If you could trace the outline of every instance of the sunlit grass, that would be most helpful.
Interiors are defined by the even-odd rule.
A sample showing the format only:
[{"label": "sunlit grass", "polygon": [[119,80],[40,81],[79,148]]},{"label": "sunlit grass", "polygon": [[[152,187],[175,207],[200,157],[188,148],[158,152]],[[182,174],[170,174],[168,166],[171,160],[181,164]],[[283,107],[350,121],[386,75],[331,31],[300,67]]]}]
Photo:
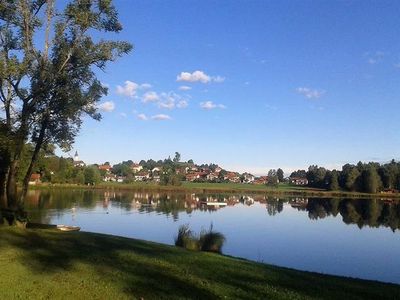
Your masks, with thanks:
[{"label": "sunlit grass", "polygon": [[49,230],[30,229],[26,230],[0,225],[0,299],[347,299],[400,299],[400,286],[299,271],[262,264],[201,251],[189,251],[176,247],[126,238],[82,232],[72,232],[66,233]]}]

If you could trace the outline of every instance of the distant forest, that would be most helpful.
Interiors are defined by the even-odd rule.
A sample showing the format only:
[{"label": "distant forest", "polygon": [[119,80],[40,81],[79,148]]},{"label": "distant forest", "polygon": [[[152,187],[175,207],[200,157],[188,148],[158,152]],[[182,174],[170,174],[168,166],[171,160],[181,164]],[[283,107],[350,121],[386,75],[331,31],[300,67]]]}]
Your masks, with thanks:
[{"label": "distant forest", "polygon": [[389,191],[400,190],[400,163],[393,160],[388,163],[382,164],[374,162],[364,163],[360,162],[355,165],[351,164],[346,164],[343,166],[341,171],[335,170],[331,170],[315,165],[311,165],[306,172],[306,170],[299,170],[291,173],[290,177],[307,178],[309,187],[331,190],[344,190],[354,192],[376,193],[385,190]]}]

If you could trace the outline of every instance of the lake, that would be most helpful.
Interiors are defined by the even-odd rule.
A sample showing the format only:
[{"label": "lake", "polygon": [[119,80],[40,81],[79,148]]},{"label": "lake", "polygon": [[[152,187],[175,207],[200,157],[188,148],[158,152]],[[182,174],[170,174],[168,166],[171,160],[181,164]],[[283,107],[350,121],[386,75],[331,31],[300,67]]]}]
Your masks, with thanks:
[{"label": "lake", "polygon": [[389,282],[400,283],[400,201],[373,199],[341,199],[289,197],[279,198],[261,195],[248,195],[216,194],[212,195],[196,194],[153,193],[126,191],[82,190],[30,190],[26,200],[26,207],[32,222],[73,225],[78,226],[84,231],[110,234],[153,241],[173,245],[179,226],[183,224],[189,224],[191,229],[199,233],[201,229],[209,229],[212,223],[214,230],[224,233],[226,240],[222,253],[256,261],[303,270]]}]

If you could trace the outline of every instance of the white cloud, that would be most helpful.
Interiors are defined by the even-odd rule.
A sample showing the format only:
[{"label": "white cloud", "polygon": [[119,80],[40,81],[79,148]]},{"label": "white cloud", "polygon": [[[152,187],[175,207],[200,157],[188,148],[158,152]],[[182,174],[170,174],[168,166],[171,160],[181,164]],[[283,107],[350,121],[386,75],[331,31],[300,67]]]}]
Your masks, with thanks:
[{"label": "white cloud", "polygon": [[151,102],[155,102],[159,100],[159,96],[156,92],[152,91],[149,91],[147,92],[143,95],[142,100],[144,103]]},{"label": "white cloud", "polygon": [[185,100],[181,100],[177,103],[176,107],[177,105],[177,108],[186,108],[188,106],[188,102]]},{"label": "white cloud", "polygon": [[216,104],[211,101],[200,102],[200,107],[204,109],[209,110],[217,108],[225,109],[226,107],[225,105],[221,104]]},{"label": "white cloud", "polygon": [[168,100],[164,102],[159,102],[158,106],[161,108],[170,109],[176,108],[175,107],[175,100],[171,99]]},{"label": "white cloud", "polygon": [[137,90],[139,87],[140,86],[136,83],[128,80],[129,81],[125,81],[124,86],[117,85],[117,94],[133,98],[134,97],[136,96]]},{"label": "white cloud", "polygon": [[98,105],[98,109],[104,112],[112,112],[115,108],[115,106],[114,102],[110,101],[107,101]]},{"label": "white cloud", "polygon": [[121,115],[120,116],[124,118],[128,117],[127,116],[127,114],[123,112],[119,114]]},{"label": "white cloud", "polygon": [[207,75],[202,71],[194,71],[193,73],[187,72],[181,72],[181,74],[177,76],[177,81],[197,82],[207,83],[211,81],[211,77]]},{"label": "white cloud", "polygon": [[197,70],[191,73],[189,72],[181,72],[177,77],[177,81],[192,82],[198,82],[205,83],[214,82],[219,83],[224,81],[225,79],[224,77],[217,75],[219,76],[210,76],[205,73],[202,71]]},{"label": "white cloud", "polygon": [[138,114],[137,117],[139,120],[143,120],[144,121],[148,120],[147,116],[144,114]]},{"label": "white cloud", "polygon": [[124,82],[124,86],[117,85],[117,91],[116,89],[117,94],[128,97],[135,98],[137,97],[137,91],[140,90],[151,88],[151,85],[147,83],[141,84],[139,84],[128,80]]},{"label": "white cloud", "polygon": [[306,87],[300,87],[296,89],[296,92],[304,96],[309,99],[316,99],[321,97],[325,92],[326,91],[321,90],[313,89]]},{"label": "white cloud", "polygon": [[181,86],[177,89],[184,91],[187,91],[193,89],[189,86]]},{"label": "white cloud", "polygon": [[164,92],[160,94],[160,102],[158,102],[158,106],[159,108],[168,109],[174,109],[175,107],[180,108],[184,108],[188,106],[188,102],[187,99],[176,93],[171,91],[171,92],[166,93]]},{"label": "white cloud", "polygon": [[169,115],[163,114],[159,114],[152,116],[151,119],[154,120],[171,120],[171,117]]}]

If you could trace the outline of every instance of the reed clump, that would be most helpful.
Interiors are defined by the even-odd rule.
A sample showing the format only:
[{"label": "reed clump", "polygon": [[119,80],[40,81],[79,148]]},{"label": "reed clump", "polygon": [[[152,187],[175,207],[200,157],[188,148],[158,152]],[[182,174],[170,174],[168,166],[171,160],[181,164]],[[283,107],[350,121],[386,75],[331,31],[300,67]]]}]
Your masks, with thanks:
[{"label": "reed clump", "polygon": [[222,253],[222,248],[226,239],[224,235],[221,233],[213,230],[213,226],[212,223],[209,230],[202,230],[198,235],[190,229],[189,225],[186,224],[179,227],[178,234],[175,239],[175,245],[189,250],[200,251],[204,251],[218,253]]}]

